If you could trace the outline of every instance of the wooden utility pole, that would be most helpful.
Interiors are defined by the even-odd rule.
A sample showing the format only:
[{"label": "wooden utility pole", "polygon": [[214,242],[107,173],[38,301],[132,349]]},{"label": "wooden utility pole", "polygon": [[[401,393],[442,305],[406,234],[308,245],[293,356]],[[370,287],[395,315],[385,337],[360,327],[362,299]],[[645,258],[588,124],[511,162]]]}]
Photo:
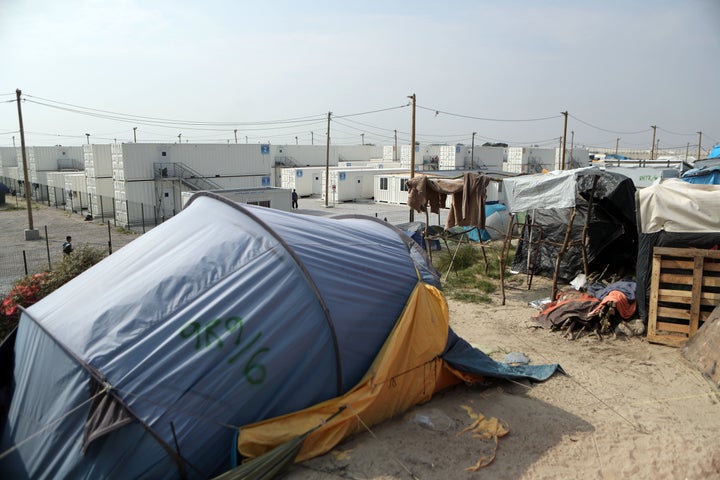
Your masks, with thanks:
[{"label": "wooden utility pole", "polygon": [[[25,194],[28,218],[28,230],[37,232],[34,228],[31,204],[30,185],[27,164],[27,156],[25,143],[23,122],[21,104],[21,90],[16,88],[16,94],[18,114],[20,139],[22,154],[22,158]],[[39,232],[37,238],[31,238],[27,235],[33,236],[26,231],[26,240],[30,240],[39,239]]]},{"label": "wooden utility pole", "polygon": [[565,156],[566,152],[566,137],[567,129],[568,115],[568,111],[564,111],[566,112],[561,112],[564,116],[564,125],[563,138],[562,136],[563,141],[562,145],[561,170],[565,170],[566,164]]},{"label": "wooden utility pole", "polygon": [[311,133],[311,145],[314,145],[314,133],[313,131],[309,132]]},{"label": "wooden utility pole", "polygon": [[236,145],[238,143],[237,130],[238,129],[234,129],[234,135]]},{"label": "wooden utility pole", "polygon": [[619,142],[620,138],[618,138],[617,137],[616,142],[615,154],[618,155]]},{"label": "wooden utility pole", "polygon": [[365,145],[364,142],[364,135],[366,134],[362,133],[361,136],[361,144],[364,145]]},{"label": "wooden utility pole", "polygon": [[133,135],[134,143],[137,143],[137,139],[136,135],[137,127],[133,127]]},{"label": "wooden utility pole", "polygon": [[397,131],[395,128],[394,133],[394,140],[393,157],[393,161],[396,162],[397,160]]},{"label": "wooden utility pole", "polygon": [[329,189],[329,184],[330,180],[329,175],[329,160],[330,138],[330,130],[331,112],[328,112],[327,121],[327,128],[326,151],[326,163],[325,176],[326,180],[325,185],[325,207],[328,207]]},{"label": "wooden utility pole", "polygon": [[476,133],[477,132],[472,132],[471,154],[471,170],[474,169],[474,140]]},{"label": "wooden utility pole", "polygon": [[[417,95],[413,94],[409,97],[412,101],[412,115],[411,138],[410,163],[410,179],[414,178],[415,168],[415,142],[416,134],[415,130],[416,114],[416,96]],[[409,221],[412,222],[414,221],[414,210],[410,207],[409,216]]]},{"label": "wooden utility pole", "polygon": [[702,132],[700,131],[696,133],[700,134],[699,135],[698,150],[696,161],[697,160],[699,160],[701,155],[701,148],[702,136]]},{"label": "wooden utility pole", "polygon": [[652,140],[651,149],[650,160],[652,160],[654,159],[655,149],[655,142],[656,132],[657,126],[653,125],[651,127],[653,130],[653,136]]}]

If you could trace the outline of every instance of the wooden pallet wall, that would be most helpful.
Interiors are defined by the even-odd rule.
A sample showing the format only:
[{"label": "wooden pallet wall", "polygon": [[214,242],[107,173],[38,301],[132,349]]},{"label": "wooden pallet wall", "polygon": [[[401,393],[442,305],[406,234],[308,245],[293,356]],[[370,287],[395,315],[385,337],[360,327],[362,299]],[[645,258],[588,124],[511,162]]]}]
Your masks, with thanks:
[{"label": "wooden pallet wall", "polygon": [[689,248],[654,247],[653,255],[649,305],[648,341],[674,346],[680,346],[693,336],[715,307],[720,304],[720,251]]}]

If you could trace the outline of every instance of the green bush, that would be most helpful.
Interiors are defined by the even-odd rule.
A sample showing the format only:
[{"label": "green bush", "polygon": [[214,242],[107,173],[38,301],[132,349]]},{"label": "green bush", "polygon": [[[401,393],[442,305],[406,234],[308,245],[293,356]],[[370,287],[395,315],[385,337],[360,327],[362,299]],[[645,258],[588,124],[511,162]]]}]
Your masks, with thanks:
[{"label": "green bush", "polygon": [[107,256],[107,252],[95,247],[83,246],[74,250],[71,254],[63,256],[63,260],[59,263],[49,272],[43,272],[25,276],[16,281],[12,289],[2,301],[0,311],[0,339],[4,339],[16,326],[21,313],[19,307],[27,308],[51,293]]}]

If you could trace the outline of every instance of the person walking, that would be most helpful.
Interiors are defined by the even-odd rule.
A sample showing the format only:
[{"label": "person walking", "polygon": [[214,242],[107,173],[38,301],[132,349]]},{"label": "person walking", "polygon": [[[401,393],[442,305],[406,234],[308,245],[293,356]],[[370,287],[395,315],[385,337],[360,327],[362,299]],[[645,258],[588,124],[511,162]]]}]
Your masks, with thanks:
[{"label": "person walking", "polygon": [[293,210],[298,209],[298,195],[295,189],[293,189],[291,197],[292,199],[292,208]]},{"label": "person walking", "polygon": [[73,251],[72,240],[71,236],[67,235],[69,236],[66,236],[66,240],[63,244],[62,248],[62,252],[66,255],[68,255]]}]

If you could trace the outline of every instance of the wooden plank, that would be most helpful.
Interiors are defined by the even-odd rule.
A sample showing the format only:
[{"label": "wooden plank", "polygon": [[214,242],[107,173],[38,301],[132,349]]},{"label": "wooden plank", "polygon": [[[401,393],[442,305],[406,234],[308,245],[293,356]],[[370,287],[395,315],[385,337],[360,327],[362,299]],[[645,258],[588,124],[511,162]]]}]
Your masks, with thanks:
[{"label": "wooden plank", "polygon": [[654,254],[679,257],[687,257],[702,256],[707,258],[720,259],[720,250],[713,250],[690,248],[660,247],[654,247]]},{"label": "wooden plank", "polygon": [[687,324],[680,324],[665,322],[658,320],[656,323],[656,332],[672,332],[681,333],[687,335],[689,328]]},{"label": "wooden plank", "polygon": [[692,259],[683,260],[677,259],[665,259],[663,258],[661,263],[662,269],[681,269],[685,270],[692,271],[693,267],[694,267],[694,263]]},{"label": "wooden plank", "polygon": [[702,280],[702,286],[705,287],[720,287],[720,277],[714,277],[705,276]]},{"label": "wooden plank", "polygon": [[654,335],[656,330],[658,296],[658,292],[660,280],[660,275],[661,255],[658,253],[654,253],[652,260],[649,304],[648,323],[648,338],[652,335]]},{"label": "wooden plank", "polygon": [[674,347],[680,347],[684,345],[688,340],[686,336],[676,335],[660,335],[652,334],[652,336],[649,332],[647,337],[649,342],[662,344]]},{"label": "wooden plank", "polygon": [[706,262],[704,267],[705,271],[716,272],[720,272],[720,263],[716,262]]},{"label": "wooden plank", "polygon": [[699,327],[700,299],[701,290],[703,283],[703,271],[704,257],[700,256],[696,256],[694,260],[692,297],[690,313],[689,336],[693,336],[697,331]]},{"label": "wooden plank", "polygon": [[657,317],[663,317],[672,318],[689,322],[691,313],[689,310],[674,308],[658,306],[657,309]]},{"label": "wooden plank", "polygon": [[702,294],[703,304],[712,305],[716,305],[714,306],[720,305],[720,293],[708,292],[703,291]]},{"label": "wooden plank", "polygon": [[692,275],[673,274],[663,273],[661,271],[659,278],[660,283],[678,284],[685,285],[692,285],[693,279]]}]

